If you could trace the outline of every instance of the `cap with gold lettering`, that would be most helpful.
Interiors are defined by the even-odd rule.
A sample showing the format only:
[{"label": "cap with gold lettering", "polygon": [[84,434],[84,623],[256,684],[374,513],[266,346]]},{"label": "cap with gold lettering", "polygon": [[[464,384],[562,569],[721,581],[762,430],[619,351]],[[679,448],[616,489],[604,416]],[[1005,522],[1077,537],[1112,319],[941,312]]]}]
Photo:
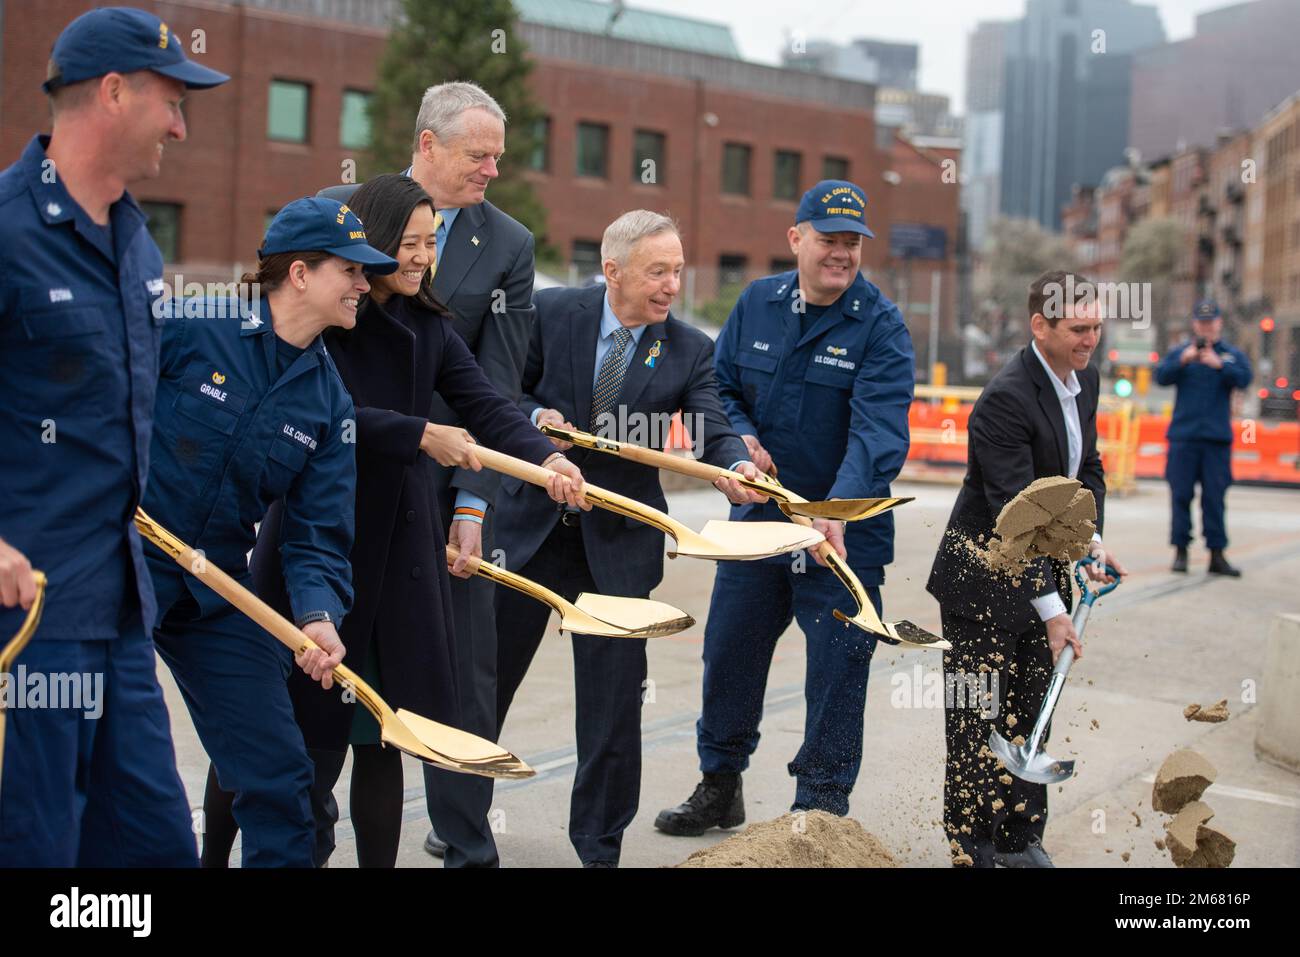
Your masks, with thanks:
[{"label": "cap with gold lettering", "polygon": [[111,72],[124,74],[144,70],[152,71],[184,83],[187,88],[200,89],[214,87],[229,80],[228,76],[189,60],[184,53],[182,41],[173,36],[167,24],[151,13],[130,7],[107,7],[89,11],[74,19],[63,31],[55,42],[51,55],[53,73],[43,84],[44,92],[49,93],[60,87],[103,76]]},{"label": "cap with gold lettering", "polygon": [[296,200],[283,207],[268,227],[258,254],[260,259],[276,253],[322,251],[365,265],[367,272],[379,275],[391,275],[398,267],[397,261],[367,244],[363,223],[349,207],[327,197],[309,197]]},{"label": "cap with gold lettering", "polygon": [[822,233],[855,232],[873,238],[875,234],[867,227],[865,217],[866,196],[862,190],[850,181],[824,180],[805,193],[797,209],[795,223],[809,222],[814,229]]}]

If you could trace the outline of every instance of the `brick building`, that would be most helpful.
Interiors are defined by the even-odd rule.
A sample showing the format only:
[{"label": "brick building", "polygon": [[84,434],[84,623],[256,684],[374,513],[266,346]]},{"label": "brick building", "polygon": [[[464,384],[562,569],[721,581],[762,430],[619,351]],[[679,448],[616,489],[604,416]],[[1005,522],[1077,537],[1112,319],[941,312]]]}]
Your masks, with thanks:
[{"label": "brick building", "polygon": [[[546,239],[578,277],[591,269],[604,225],[628,208],[647,206],[673,215],[682,226],[688,263],[687,306],[715,297],[719,287],[790,265],[786,233],[801,193],[823,177],[852,178],[868,192],[868,220],[879,237],[864,246],[863,271],[886,287],[897,271],[888,251],[892,221],[943,229],[948,237],[942,269],[953,271],[958,194],[927,160],[921,180],[888,169],[898,153],[877,147],[873,114],[875,87],[867,83],[750,63],[739,58],[727,27],[637,10],[586,0],[517,0],[519,32],[536,64],[530,85],[546,120],[543,147],[535,151],[529,175],[548,214]],[[197,60],[233,76],[226,86],[194,94],[186,103],[189,139],[168,148],[161,177],[135,187],[172,269],[196,278],[228,278],[236,264],[250,264],[269,216],[287,201],[341,180],[367,144],[366,102],[396,4],[392,0],[135,0],[166,19]],[[96,4],[88,0],[44,0],[17,24],[9,2],[0,58],[0,165],[11,163],[34,132],[48,129],[47,105],[39,89],[52,43],[65,23]]]}]

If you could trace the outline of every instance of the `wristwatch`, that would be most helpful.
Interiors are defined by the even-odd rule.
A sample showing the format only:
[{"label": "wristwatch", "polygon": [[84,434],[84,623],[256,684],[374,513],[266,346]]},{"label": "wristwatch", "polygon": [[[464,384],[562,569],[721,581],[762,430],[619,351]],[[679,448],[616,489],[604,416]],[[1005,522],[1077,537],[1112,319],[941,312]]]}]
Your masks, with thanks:
[{"label": "wristwatch", "polygon": [[307,624],[324,621],[323,622],[333,623],[333,619],[329,612],[321,610],[306,613],[296,621],[296,625],[300,629]]}]

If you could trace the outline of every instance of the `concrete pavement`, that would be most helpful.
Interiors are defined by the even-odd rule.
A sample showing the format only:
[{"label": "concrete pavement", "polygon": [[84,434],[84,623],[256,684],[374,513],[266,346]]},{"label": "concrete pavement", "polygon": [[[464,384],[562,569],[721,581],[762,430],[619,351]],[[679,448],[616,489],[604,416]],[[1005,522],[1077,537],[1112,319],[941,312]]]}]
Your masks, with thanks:
[{"label": "concrete pavement", "polygon": [[[1161,760],[1177,747],[1195,747],[1220,769],[1219,779],[1203,797],[1216,811],[1215,824],[1239,842],[1235,866],[1300,865],[1300,777],[1254,759],[1255,705],[1269,691],[1263,656],[1272,616],[1300,608],[1300,491],[1236,487],[1229,494],[1230,557],[1246,571],[1242,580],[1208,579],[1203,549],[1193,548],[1193,572],[1183,577],[1168,573],[1168,494],[1162,483],[1143,483],[1135,495],[1107,500],[1106,543],[1132,572],[1129,581],[1097,605],[1085,638],[1085,656],[1074,668],[1058,709],[1051,753],[1077,759],[1078,776],[1053,791],[1045,845],[1060,866],[1172,866],[1152,841],[1162,835],[1163,816],[1150,811],[1150,780]],[[943,756],[942,705],[910,692],[942,668],[938,651],[900,651],[881,645],[872,668],[866,713],[866,751],[850,811],[907,866],[948,866],[947,846],[940,829]],[[650,642],[650,680],[643,712],[644,767],[640,811],[624,839],[623,866],[664,866],[726,836],[718,831],[693,839],[664,837],[652,828],[657,811],[685,799],[698,779],[693,732],[700,705],[700,651],[714,567],[710,562],[680,559],[667,562],[665,581],[653,596],[691,612],[700,622],[688,634]],[[498,784],[492,817],[504,866],[578,866],[565,831],[574,768],[571,654],[567,638],[553,632],[539,652],[504,730],[503,743],[539,771],[531,780]],[[749,821],[773,818],[788,810],[794,785],[785,768],[803,739],[803,635],[793,627],[778,645],[769,683],[761,743],[744,781]],[[884,592],[886,618],[907,618],[938,632],[938,607],[922,588],[956,491],[954,486],[899,483],[894,492],[918,498],[897,511],[897,556]],[[196,807],[200,804],[207,762],[167,669],[159,666],[169,701],[183,779]],[[439,866],[420,847],[427,828],[421,777],[409,758],[401,866]],[[672,514],[693,527],[726,515],[724,499],[710,489],[669,493]],[[1218,725],[1185,722],[1181,710],[1193,701],[1208,705],[1227,697],[1232,719]],[[345,816],[332,866],[355,866],[354,836]],[[346,816],[346,769],[337,794]]]}]

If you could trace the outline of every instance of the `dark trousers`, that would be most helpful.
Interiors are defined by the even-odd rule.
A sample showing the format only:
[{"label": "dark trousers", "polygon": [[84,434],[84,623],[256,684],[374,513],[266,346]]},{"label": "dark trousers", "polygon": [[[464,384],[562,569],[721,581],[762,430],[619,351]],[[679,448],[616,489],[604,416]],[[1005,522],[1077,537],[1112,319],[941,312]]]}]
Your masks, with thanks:
[{"label": "dark trousers", "polygon": [[[1048,685],[1053,662],[1042,622],[1019,634],[941,611],[943,637],[954,647],[944,654],[946,763],[944,785],[944,820],[946,835],[979,866],[991,867],[993,851],[1012,852],[1023,850],[1032,840],[1041,840],[1047,817],[1047,786],[1029,783],[1000,770],[987,745],[992,729],[1010,741],[1020,734],[1028,739]],[[976,689],[991,691],[996,677],[997,707],[992,707],[992,700],[970,692]]]},{"label": "dark trousers", "polygon": [[1198,440],[1169,441],[1166,472],[1166,478],[1170,486],[1172,514],[1170,543],[1176,547],[1186,547],[1192,541],[1191,505],[1197,483],[1201,486],[1202,531],[1208,549],[1224,549],[1228,543],[1225,521],[1225,495],[1232,482],[1231,465],[1231,444]]},{"label": "dark trousers", "polygon": [[[622,836],[638,809],[641,771],[640,715],[647,664],[645,640],[571,635],[575,673],[577,768],[571,799],[569,835],[581,861],[619,861]],[[498,587],[495,599],[498,630],[498,722],[503,725],[511,703],[545,634],[550,608],[512,589]],[[597,592],[587,561],[579,527],[559,524],[520,573],[573,602],[581,592]]]},{"label": "dark trousers", "polygon": [[[495,742],[497,735],[497,657],[493,583],[477,576],[467,580],[450,577],[454,632],[453,636],[460,707],[458,728]],[[493,797],[493,780],[487,777],[451,772],[423,765],[428,815],[435,831],[448,846],[444,858],[444,867],[496,867],[500,861],[488,817]],[[492,560],[491,517],[483,525],[483,551],[485,560]]]},{"label": "dark trousers", "polygon": [[221,788],[235,795],[230,809],[243,836],[242,862],[245,867],[312,867],[312,825],[310,797],[314,772],[288,696],[287,677],[293,661],[289,650],[232,607],[210,615],[200,615],[197,603],[186,596],[171,606],[154,632],[154,643],[176,679],[202,744],[211,759]]},{"label": "dark trousers", "polygon": [[[29,685],[34,677],[61,675],[91,675],[91,700],[82,692],[81,701],[63,701],[68,707],[22,707],[7,710],[2,794],[0,798],[0,867],[195,867],[198,861],[189,805],[177,771],[168,713],[157,677],[153,644],[137,618],[113,640],[73,641],[35,640],[17,658],[10,681],[17,683],[21,672]],[[24,686],[14,683],[10,695],[24,693]]]},{"label": "dark trousers", "polygon": [[[845,815],[861,763],[865,698],[871,659],[876,643],[874,636],[834,618],[833,610],[853,603],[834,575],[805,555],[801,565],[788,555],[779,560],[718,563],[704,640],[703,709],[697,725],[697,748],[703,773],[743,772],[757,747],[764,694],[776,642],[794,619],[806,636],[807,667],[805,681],[806,719],[803,745],[787,769],[796,779],[795,808]],[[868,587],[869,598],[879,614],[882,606],[878,587]]]}]

